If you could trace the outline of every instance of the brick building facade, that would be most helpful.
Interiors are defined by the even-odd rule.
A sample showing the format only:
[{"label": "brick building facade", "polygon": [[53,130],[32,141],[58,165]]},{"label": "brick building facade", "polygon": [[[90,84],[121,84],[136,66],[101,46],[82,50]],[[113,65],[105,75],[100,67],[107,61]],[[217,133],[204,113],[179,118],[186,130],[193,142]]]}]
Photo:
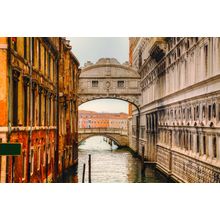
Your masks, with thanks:
[{"label": "brick building facade", "polygon": [[[0,172],[1,182],[42,182],[55,180],[62,171],[59,167],[59,163],[58,158],[62,157],[63,161],[69,160],[69,166],[73,163],[74,159],[68,156],[73,152],[64,153],[66,145],[72,145],[72,149],[77,147],[77,141],[76,137],[77,131],[77,111],[76,88],[78,77],[78,69],[79,63],[72,53],[68,41],[64,38],[55,38],[13,37],[7,38],[0,38],[0,98],[0,107],[2,110],[0,114],[0,142],[17,142],[22,143],[22,155],[13,157],[11,156],[0,156]],[[71,86],[64,91],[61,83]],[[65,138],[70,142],[62,142],[62,135],[66,135]],[[60,103],[63,103],[65,110],[59,109]],[[60,127],[64,128],[63,133],[60,134]],[[71,112],[75,112],[72,116],[70,121],[70,116]]]},{"label": "brick building facade", "polygon": [[128,115],[125,113],[100,113],[92,111],[79,110],[79,128],[119,128],[123,130],[127,130],[128,122]]}]

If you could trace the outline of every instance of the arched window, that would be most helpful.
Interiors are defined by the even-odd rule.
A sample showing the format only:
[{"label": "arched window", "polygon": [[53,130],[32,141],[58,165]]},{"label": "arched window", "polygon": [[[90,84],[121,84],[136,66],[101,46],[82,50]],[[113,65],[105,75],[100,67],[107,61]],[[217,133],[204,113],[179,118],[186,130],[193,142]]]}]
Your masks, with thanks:
[{"label": "arched window", "polygon": [[211,105],[209,105],[208,108],[208,119],[211,120]]},{"label": "arched window", "polygon": [[216,104],[214,102],[212,110],[213,112],[213,117],[216,118]]},{"label": "arched window", "polygon": [[203,117],[204,120],[205,118],[205,113],[206,115],[205,109],[205,105],[203,105],[202,113]]},{"label": "arched window", "polygon": [[196,116],[198,120],[199,118],[199,106],[197,106],[196,109]]}]

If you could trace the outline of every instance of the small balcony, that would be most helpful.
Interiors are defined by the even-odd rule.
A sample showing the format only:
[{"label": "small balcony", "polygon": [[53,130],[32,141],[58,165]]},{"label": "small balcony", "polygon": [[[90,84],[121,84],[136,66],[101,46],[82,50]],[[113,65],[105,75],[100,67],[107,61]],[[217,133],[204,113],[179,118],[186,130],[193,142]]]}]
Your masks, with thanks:
[{"label": "small balcony", "polygon": [[164,57],[166,50],[165,51],[166,47],[166,44],[164,39],[163,38],[156,37],[152,38],[151,46],[152,45],[149,52],[151,57],[157,61],[155,62],[158,62]]}]

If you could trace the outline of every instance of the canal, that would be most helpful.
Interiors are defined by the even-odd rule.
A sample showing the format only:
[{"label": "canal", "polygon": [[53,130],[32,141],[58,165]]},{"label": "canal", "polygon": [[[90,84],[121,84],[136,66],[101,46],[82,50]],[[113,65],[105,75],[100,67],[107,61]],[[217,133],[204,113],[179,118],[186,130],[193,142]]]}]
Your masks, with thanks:
[{"label": "canal", "polygon": [[147,165],[145,171],[145,175],[141,175],[141,165],[140,160],[132,156],[132,154],[126,149],[118,149],[114,142],[112,145],[108,143],[108,139],[102,136],[95,136],[97,137],[92,137],[83,142],[79,147],[79,161],[77,169],[66,172],[64,177],[63,182],[82,182],[83,166],[84,162],[86,164],[85,177],[85,182],[88,183],[88,161],[89,153],[91,156],[91,179],[92,183],[164,183],[169,182],[169,179],[151,165]]}]

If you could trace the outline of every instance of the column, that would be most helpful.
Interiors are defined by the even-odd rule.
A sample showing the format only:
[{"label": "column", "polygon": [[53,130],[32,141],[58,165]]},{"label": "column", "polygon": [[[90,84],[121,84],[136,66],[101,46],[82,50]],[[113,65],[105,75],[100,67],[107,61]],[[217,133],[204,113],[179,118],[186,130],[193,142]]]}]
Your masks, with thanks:
[{"label": "column", "polygon": [[194,153],[198,152],[196,151],[197,143],[197,136],[196,132],[193,132],[193,145],[192,149],[193,153]]},{"label": "column", "polygon": [[212,143],[212,135],[210,134],[207,135],[208,141],[207,149],[208,147],[207,152],[208,156],[211,157],[213,156],[213,151],[212,146],[213,148]]}]

